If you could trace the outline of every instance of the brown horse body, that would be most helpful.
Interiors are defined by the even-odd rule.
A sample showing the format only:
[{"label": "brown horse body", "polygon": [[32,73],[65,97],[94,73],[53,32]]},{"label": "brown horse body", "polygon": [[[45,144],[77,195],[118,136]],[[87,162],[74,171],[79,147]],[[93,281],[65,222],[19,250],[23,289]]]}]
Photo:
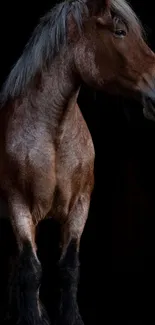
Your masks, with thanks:
[{"label": "brown horse body", "polygon": [[[9,215],[18,244],[19,254],[14,268],[13,281],[10,292],[9,308],[12,312],[11,316],[19,325],[35,325],[46,323],[42,313],[42,309],[38,299],[38,293],[40,281],[40,263],[36,253],[35,234],[36,226],[41,220],[50,215],[59,222],[61,229],[61,243],[62,251],[60,259],[60,266],[62,281],[60,309],[57,321],[58,325],[82,325],[82,320],[80,316],[76,300],[79,262],[78,257],[80,241],[87,218],[94,182],[94,161],[95,155],[92,139],[77,103],[80,86],[83,81],[89,85],[114,93],[123,90],[133,95],[138,94],[149,97],[153,103],[155,91],[154,86],[155,57],[142,38],[140,25],[135,15],[125,1],[118,0],[106,1],[93,3],[78,0],[58,5],[47,15],[36,30],[23,55],[11,73],[5,85],[1,95],[2,103],[0,113],[0,187],[1,197],[8,203]],[[149,114],[154,105],[145,99],[145,113]],[[54,45],[58,49],[55,55],[51,55]],[[62,37],[67,35],[67,43],[62,43]],[[51,42],[52,36],[55,41]]]},{"label": "brown horse body", "polygon": [[[59,102],[53,105],[53,99],[56,95],[52,93],[53,87],[55,92],[54,82],[59,83],[53,76],[45,80],[45,85],[43,89],[37,91],[37,96],[33,94],[30,100],[26,98],[11,107],[7,106],[1,114],[5,113],[6,119],[1,118],[1,130],[4,130],[5,138],[1,137],[3,144],[6,143],[6,146],[1,146],[1,157],[7,155],[7,165],[5,161],[1,161],[1,188],[9,200],[12,209],[12,204],[21,203],[22,220],[19,221],[25,234],[26,228],[30,236],[32,223],[35,227],[47,214],[59,220],[62,224],[62,226],[69,227],[69,218],[70,214],[77,210],[79,205],[80,213],[76,212],[80,215],[81,221],[79,220],[81,224],[78,235],[78,229],[76,229],[76,222],[73,222],[74,216],[71,217],[71,229],[77,237],[81,236],[88,211],[89,202],[93,186],[93,177],[94,149],[90,133],[77,104],[77,97],[79,90],[73,88],[71,82],[67,100],[65,97],[68,90],[65,89],[66,81],[64,77],[64,87],[61,83],[65,94],[60,93],[57,87],[57,97]],[[22,205],[27,206],[24,219]],[[19,123],[24,115],[23,124]],[[47,89],[50,94],[46,95]],[[47,101],[44,106],[45,97]],[[52,90],[49,89],[52,83]],[[51,84],[51,78],[54,80]]]},{"label": "brown horse body", "polygon": [[[21,100],[17,100],[14,105],[8,105],[1,110],[0,128],[2,132],[1,138],[0,157],[7,157],[1,161],[0,175],[1,181],[1,190],[9,205],[9,209],[12,223],[20,251],[22,253],[27,242],[31,243],[33,257],[39,266],[39,262],[36,254],[35,235],[35,230],[37,225],[41,220],[50,215],[60,223],[61,231],[61,244],[62,250],[61,261],[65,253],[70,242],[75,241],[75,246],[78,253],[81,235],[88,215],[90,200],[93,187],[94,179],[94,148],[91,136],[77,103],[77,98],[79,91],[79,87],[74,87],[71,81],[66,80],[66,66],[64,72],[60,64],[60,75],[57,79],[51,72],[51,77],[43,76],[42,88],[28,98],[26,97]],[[62,92],[59,92],[59,85],[61,79]]]}]

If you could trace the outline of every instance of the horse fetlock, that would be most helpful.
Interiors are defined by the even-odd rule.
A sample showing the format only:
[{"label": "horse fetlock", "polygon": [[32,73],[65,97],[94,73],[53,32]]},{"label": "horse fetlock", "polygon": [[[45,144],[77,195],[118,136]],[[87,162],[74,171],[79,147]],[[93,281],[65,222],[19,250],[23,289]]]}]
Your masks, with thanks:
[{"label": "horse fetlock", "polygon": [[72,302],[70,299],[67,304],[69,306],[64,306],[66,307],[62,309],[64,310],[61,310],[60,316],[57,322],[57,325],[84,325],[84,323],[81,316],[79,311],[78,306],[75,300],[73,298]]}]

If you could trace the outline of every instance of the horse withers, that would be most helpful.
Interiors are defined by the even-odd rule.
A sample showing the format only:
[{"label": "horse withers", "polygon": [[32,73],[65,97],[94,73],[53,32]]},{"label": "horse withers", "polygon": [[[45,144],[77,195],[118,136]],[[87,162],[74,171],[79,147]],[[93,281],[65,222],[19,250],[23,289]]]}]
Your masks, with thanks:
[{"label": "horse withers", "polygon": [[18,253],[11,276],[11,283],[8,304],[11,320],[17,325],[40,325],[48,322],[43,312],[39,298],[39,290],[41,271],[41,266],[38,258],[35,237],[36,227],[41,220],[50,215],[59,223],[61,231],[61,254],[59,262],[61,290],[60,307],[56,321],[58,325],[82,325],[83,321],[80,315],[77,302],[77,291],[79,271],[79,255],[80,241],[87,219],[91,197],[94,185],[94,163],[95,155],[93,143],[90,133],[77,103],[80,86],[83,82],[95,89],[136,97],[144,104],[144,114],[148,117],[153,116],[155,95],[155,55],[147,45],[144,39],[142,27],[136,15],[125,0],[73,0],[57,4],[54,8],[43,17],[33,33],[21,56],[10,73],[4,85],[1,93],[0,128],[0,194],[8,208],[8,214],[17,243]]}]

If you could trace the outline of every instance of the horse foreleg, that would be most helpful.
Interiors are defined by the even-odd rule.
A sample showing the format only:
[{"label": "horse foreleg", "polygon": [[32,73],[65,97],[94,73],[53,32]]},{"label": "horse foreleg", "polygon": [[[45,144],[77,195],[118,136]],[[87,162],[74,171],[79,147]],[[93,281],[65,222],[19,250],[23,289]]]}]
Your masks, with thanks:
[{"label": "horse foreleg", "polygon": [[41,266],[36,254],[35,235],[35,229],[29,209],[20,196],[15,197],[11,198],[9,206],[10,206],[11,223],[12,223],[14,233],[16,237],[18,248],[18,253],[15,261],[14,262],[13,269],[9,285],[9,317],[8,317],[12,324],[25,325],[38,325],[47,324],[46,318],[44,318],[43,311],[41,305],[39,301],[39,288],[41,277]]},{"label": "horse foreleg", "polygon": [[62,252],[61,257],[59,263],[60,285],[60,292],[61,292],[59,313],[57,321],[57,325],[82,325],[83,323],[82,319],[80,315],[77,300],[77,294],[79,274],[80,269],[79,256],[80,239],[87,219],[89,206],[89,198],[81,196],[76,204],[70,213],[67,219],[61,226],[61,238]]}]

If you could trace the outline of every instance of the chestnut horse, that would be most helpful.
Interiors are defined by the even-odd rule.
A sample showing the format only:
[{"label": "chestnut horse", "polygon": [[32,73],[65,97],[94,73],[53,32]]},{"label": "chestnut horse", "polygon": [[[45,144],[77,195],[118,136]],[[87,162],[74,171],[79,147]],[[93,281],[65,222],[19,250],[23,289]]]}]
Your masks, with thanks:
[{"label": "chestnut horse", "polygon": [[144,40],[142,27],[136,15],[129,5],[123,0],[73,0],[57,4],[40,22],[34,31],[23,53],[11,71],[1,91],[0,130],[0,194],[3,208],[6,204],[8,210],[4,213],[4,208],[1,212],[1,218],[6,213],[11,223],[18,247],[18,255],[14,264],[8,306],[13,324],[24,325],[40,325],[48,322],[43,312],[39,298],[39,289],[41,278],[41,266],[37,254],[37,249],[35,241],[35,233],[37,224],[46,217],[51,216],[60,224],[61,232],[61,255],[59,260],[61,292],[59,313],[56,322],[60,325],[82,325],[83,321],[80,315],[77,302],[77,292],[79,272],[79,255],[80,241],[88,215],[89,207],[94,184],[94,161],[95,157],[94,148],[91,136],[77,103],[80,86],[83,82],[95,89],[106,91],[113,94],[122,93],[136,98],[144,104],[144,114],[149,118],[153,112],[155,96],[155,56]]}]

